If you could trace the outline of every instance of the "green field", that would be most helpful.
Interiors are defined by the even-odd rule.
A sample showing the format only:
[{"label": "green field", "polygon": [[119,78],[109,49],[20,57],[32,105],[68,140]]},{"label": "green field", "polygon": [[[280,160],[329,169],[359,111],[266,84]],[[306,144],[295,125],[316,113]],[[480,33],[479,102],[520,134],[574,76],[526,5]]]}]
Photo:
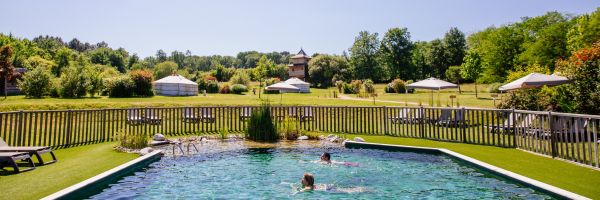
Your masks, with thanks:
[{"label": "green field", "polygon": [[103,143],[70,148],[54,150],[59,162],[48,165],[38,167],[34,170],[18,174],[14,174],[8,175],[4,174],[0,175],[0,190],[1,191],[0,199],[14,200],[39,199],[70,186],[80,182],[138,157],[138,155],[134,154],[120,153],[113,150],[116,143]]},{"label": "green field", "polygon": [[[0,111],[29,110],[85,109],[96,108],[116,108],[139,107],[162,107],[185,106],[228,105],[257,105],[261,103],[261,100],[250,92],[242,95],[228,94],[207,94],[207,96],[179,97],[172,97],[158,96],[147,98],[113,98],[103,97],[71,99],[54,98],[32,99],[25,98],[24,96],[10,96],[6,99],[0,98]],[[378,96],[374,103],[371,98],[359,98],[355,94],[344,95],[351,99],[337,98],[333,98],[333,92],[336,88],[322,89],[312,88],[310,94],[303,94],[291,93],[280,95],[278,94],[262,95],[262,99],[268,99],[275,105],[282,103],[285,105],[336,105],[359,106],[370,106],[374,105],[383,106],[416,106],[421,102],[425,107],[431,99],[431,92],[426,90],[419,90],[414,94],[393,94],[383,93],[384,84],[376,85]],[[494,106],[489,93],[480,93],[479,98],[475,98],[474,92],[474,88],[472,84],[464,84],[462,86],[464,93],[459,95],[457,89],[452,89],[444,90],[439,93],[434,92],[435,104],[433,105],[437,106],[438,95],[442,106],[450,105],[449,95],[456,94],[461,106],[490,108]],[[488,86],[479,86],[479,90],[482,91]]]}]

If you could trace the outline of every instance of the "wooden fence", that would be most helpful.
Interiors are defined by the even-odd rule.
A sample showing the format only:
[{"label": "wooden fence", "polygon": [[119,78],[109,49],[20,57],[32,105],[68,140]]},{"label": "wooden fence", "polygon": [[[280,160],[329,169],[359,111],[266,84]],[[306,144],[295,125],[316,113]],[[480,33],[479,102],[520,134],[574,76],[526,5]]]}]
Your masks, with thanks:
[{"label": "wooden fence", "polygon": [[[272,114],[277,125],[286,118],[293,119],[303,130],[325,132],[396,136],[485,145],[522,149],[599,168],[598,139],[600,116],[517,110],[462,108],[390,107],[307,106],[271,106]],[[185,107],[72,110],[30,111],[0,112],[0,135],[9,145],[22,146],[43,146],[64,147],[83,144],[116,140],[118,134],[148,134],[161,133],[166,135],[211,134],[226,129],[230,132],[244,133],[251,111],[257,107],[249,106],[219,106],[215,107]]]}]

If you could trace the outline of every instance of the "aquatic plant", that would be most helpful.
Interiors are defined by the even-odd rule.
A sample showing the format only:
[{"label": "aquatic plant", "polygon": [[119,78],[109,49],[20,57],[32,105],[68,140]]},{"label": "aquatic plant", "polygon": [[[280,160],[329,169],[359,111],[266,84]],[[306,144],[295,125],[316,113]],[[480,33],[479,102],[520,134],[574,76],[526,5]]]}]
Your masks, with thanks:
[{"label": "aquatic plant", "polygon": [[125,131],[121,131],[117,133],[119,142],[118,146],[131,149],[141,149],[147,146],[149,138],[146,134],[128,133],[127,134]]},{"label": "aquatic plant", "polygon": [[279,136],[276,129],[272,119],[270,105],[265,102],[257,109],[253,110],[250,118],[248,124],[247,134],[247,138],[255,141],[268,142],[274,142],[278,140]]}]

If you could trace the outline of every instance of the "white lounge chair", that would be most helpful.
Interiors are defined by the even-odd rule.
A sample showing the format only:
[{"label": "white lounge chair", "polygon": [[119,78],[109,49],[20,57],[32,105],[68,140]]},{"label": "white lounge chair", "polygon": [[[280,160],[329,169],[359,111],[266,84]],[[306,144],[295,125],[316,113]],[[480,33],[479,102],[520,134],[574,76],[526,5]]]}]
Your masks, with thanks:
[{"label": "white lounge chair", "polygon": [[132,125],[138,125],[142,123],[143,123],[144,119],[143,118],[140,114],[140,110],[138,109],[128,109],[126,115],[126,123]]}]

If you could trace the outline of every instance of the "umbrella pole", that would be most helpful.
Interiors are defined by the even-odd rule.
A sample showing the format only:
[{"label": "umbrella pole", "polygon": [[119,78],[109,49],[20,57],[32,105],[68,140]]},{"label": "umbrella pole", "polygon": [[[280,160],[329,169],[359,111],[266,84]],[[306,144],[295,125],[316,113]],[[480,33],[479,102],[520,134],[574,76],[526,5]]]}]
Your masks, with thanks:
[{"label": "umbrella pole", "polygon": [[282,105],[282,98],[283,92],[280,91],[280,105]]}]

